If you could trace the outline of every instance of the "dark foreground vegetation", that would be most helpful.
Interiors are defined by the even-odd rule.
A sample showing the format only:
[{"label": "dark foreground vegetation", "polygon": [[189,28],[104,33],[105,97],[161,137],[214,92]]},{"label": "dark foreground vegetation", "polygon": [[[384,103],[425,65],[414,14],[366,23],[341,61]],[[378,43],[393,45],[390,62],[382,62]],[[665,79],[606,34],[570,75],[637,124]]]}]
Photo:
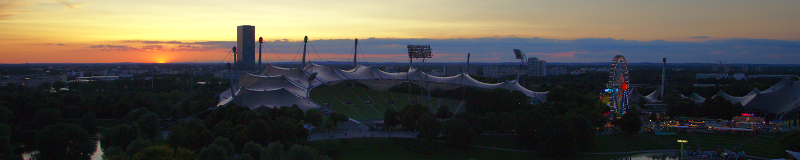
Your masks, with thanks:
[{"label": "dark foreground vegetation", "polygon": [[[603,114],[610,111],[600,101],[599,97],[593,94],[581,94],[561,88],[556,88],[550,92],[547,98],[547,102],[532,104],[528,103],[529,98],[519,91],[512,92],[504,89],[484,90],[475,90],[470,92],[467,99],[466,112],[455,113],[451,118],[445,110],[441,110],[437,113],[431,113],[427,106],[419,105],[408,106],[399,112],[388,110],[384,121],[388,128],[396,128],[399,124],[399,129],[419,132],[419,138],[435,140],[442,140],[457,148],[464,148],[472,143],[479,135],[516,135],[516,142],[523,146],[523,150],[538,151],[540,155],[547,157],[562,158],[569,157],[580,151],[590,149],[596,138],[597,128],[609,123]],[[630,121],[638,121],[638,117],[632,114]],[[634,126],[637,130],[632,132],[638,132],[638,127]],[[419,149],[424,151],[429,149]]]},{"label": "dark foreground vegetation", "polygon": [[[781,138],[679,134],[673,137],[657,137],[639,132],[642,124],[636,107],[618,119],[609,120],[603,115],[610,112],[597,95],[605,79],[592,77],[606,77],[606,73],[592,73],[584,75],[554,76],[531,78],[527,86],[539,91],[550,91],[546,102],[528,103],[529,99],[521,93],[502,89],[490,90],[468,90],[466,112],[453,113],[446,107],[441,107],[434,113],[429,106],[413,105],[397,110],[384,111],[384,124],[388,130],[418,131],[420,139],[370,138],[331,140],[308,142],[306,125],[329,129],[347,120],[345,116],[336,112],[324,117],[318,110],[303,111],[296,107],[261,108],[253,110],[242,106],[230,105],[211,110],[217,102],[217,94],[228,88],[228,83],[220,79],[210,78],[192,78],[184,75],[162,76],[152,81],[142,79],[79,83],[47,83],[32,88],[16,84],[0,86],[0,159],[19,159],[22,152],[38,151],[37,159],[88,159],[96,150],[96,143],[100,142],[105,159],[364,159],[535,159],[544,158],[567,159],[607,159],[620,157],[625,155],[604,156],[579,154],[586,152],[613,152],[652,149],[676,149],[674,139],[692,137],[699,140],[690,142],[705,148],[712,148],[716,145],[729,146],[736,142],[747,141],[741,148],[753,154],[769,158],[782,158],[781,150],[800,151],[800,133],[785,134]],[[706,117],[726,119],[740,111],[741,105],[709,98],[707,103],[695,104],[684,101],[673,101],[667,115],[672,116]],[[743,95],[754,87],[763,90],[775,80],[753,80],[745,81],[701,81],[720,85],[706,88],[688,87],[679,82],[675,83],[673,97],[678,94],[698,93],[705,97],[721,89],[735,96]],[[610,123],[629,134],[597,135],[598,129]],[[522,151],[508,151],[476,147],[471,145],[494,146]],[[690,80],[684,76],[672,78],[676,81]],[[202,80],[206,85],[191,84]],[[771,148],[757,146],[776,146]]]},{"label": "dark foreground vegetation", "polygon": [[307,146],[306,138],[308,133],[303,124],[333,126],[345,120],[344,116],[336,114],[335,119],[325,117],[317,110],[303,111],[296,107],[262,108],[251,110],[245,107],[230,105],[207,111],[216,104],[215,95],[228,85],[219,79],[207,78],[207,86],[191,85],[188,77],[181,81],[181,77],[165,77],[154,81],[146,80],[118,80],[114,81],[64,84],[59,82],[30,88],[18,84],[0,85],[0,159],[19,159],[22,152],[39,151],[33,156],[38,159],[88,159],[95,151],[98,138],[104,153],[103,159],[328,159]]}]

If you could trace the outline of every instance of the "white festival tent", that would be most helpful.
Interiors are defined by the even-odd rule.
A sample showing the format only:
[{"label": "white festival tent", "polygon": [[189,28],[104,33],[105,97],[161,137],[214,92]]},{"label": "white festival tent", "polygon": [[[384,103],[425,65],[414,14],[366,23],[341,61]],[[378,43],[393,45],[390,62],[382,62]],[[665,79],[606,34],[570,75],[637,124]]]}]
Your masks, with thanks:
[{"label": "white festival tent", "polygon": [[[763,91],[759,91],[756,87],[747,94],[742,96],[733,96],[721,91],[717,92],[711,99],[719,97],[729,101],[734,104],[741,103],[744,109],[764,111],[764,112],[779,115],[783,115],[790,112],[794,112],[800,109],[800,86],[800,82],[785,79]],[[659,87],[657,90],[646,96],[642,97],[644,100],[651,103],[656,102],[660,102],[661,97],[660,92],[663,89]],[[707,99],[700,96],[693,92],[691,97],[681,95],[682,98],[687,98],[698,104],[702,104]],[[629,94],[637,98],[635,94]]]},{"label": "white festival tent", "polygon": [[[371,89],[384,91],[392,87],[406,82],[410,82],[424,87],[429,86],[441,89],[452,89],[462,86],[467,86],[488,89],[502,88],[514,91],[520,91],[529,97],[543,102],[548,92],[536,92],[528,90],[515,81],[509,81],[494,84],[479,82],[465,73],[448,77],[433,76],[413,68],[406,72],[393,73],[382,71],[374,67],[359,65],[355,68],[350,70],[342,70],[335,67],[320,65],[308,62],[302,69],[292,68],[282,68],[268,64],[260,75],[256,75],[248,73],[243,73],[234,87],[221,93],[218,107],[232,102],[241,105],[247,106],[252,109],[264,106],[270,107],[298,105],[303,110],[319,108],[322,106],[310,100],[308,96],[309,90],[321,85],[330,84],[351,80],[356,80],[366,85]],[[310,81],[310,76],[316,73],[316,77]],[[438,85],[427,85],[433,83]]]}]

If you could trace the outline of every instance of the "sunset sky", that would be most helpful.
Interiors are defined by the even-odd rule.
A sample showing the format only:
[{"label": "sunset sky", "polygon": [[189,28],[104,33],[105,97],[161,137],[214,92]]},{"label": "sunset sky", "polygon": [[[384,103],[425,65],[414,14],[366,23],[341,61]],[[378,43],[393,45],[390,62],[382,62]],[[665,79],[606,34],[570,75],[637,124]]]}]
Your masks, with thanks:
[{"label": "sunset sky", "polygon": [[235,44],[237,25],[252,25],[256,27],[256,37],[263,37],[273,49],[265,48],[265,58],[270,61],[300,61],[295,56],[303,36],[309,36],[314,47],[309,56],[314,61],[325,60],[348,61],[352,50],[352,39],[359,38],[365,55],[364,60],[374,62],[405,61],[405,44],[430,44],[434,51],[433,62],[462,62],[469,52],[480,62],[514,62],[511,50],[517,47],[530,56],[535,56],[550,62],[608,62],[617,54],[625,55],[630,62],[658,62],[662,56],[680,63],[712,63],[719,60],[734,61],[741,63],[775,63],[798,64],[800,59],[800,0],[757,1],[747,0],[658,1],[638,0],[602,0],[570,1],[505,0],[501,1],[453,0],[362,1],[346,0],[330,1],[312,0],[294,1],[146,0],[0,0],[0,63],[103,63],[126,62],[165,63],[196,61],[207,62],[220,62]]}]

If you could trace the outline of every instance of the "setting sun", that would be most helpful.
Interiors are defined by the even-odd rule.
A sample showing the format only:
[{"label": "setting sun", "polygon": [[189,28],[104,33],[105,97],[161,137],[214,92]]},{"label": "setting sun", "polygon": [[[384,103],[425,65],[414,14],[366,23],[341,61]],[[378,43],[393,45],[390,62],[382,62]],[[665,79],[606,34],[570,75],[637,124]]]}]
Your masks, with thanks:
[{"label": "setting sun", "polygon": [[159,55],[157,56],[155,56],[155,63],[167,63],[168,61],[166,57],[167,56]]}]

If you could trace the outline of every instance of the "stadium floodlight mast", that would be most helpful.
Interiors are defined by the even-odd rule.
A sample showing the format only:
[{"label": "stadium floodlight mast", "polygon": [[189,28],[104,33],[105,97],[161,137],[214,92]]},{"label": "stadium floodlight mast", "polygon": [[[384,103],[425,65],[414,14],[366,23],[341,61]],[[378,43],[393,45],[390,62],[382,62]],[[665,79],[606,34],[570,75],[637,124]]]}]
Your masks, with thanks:
[{"label": "stadium floodlight mast", "polygon": [[[518,70],[518,74],[516,79],[518,83],[519,82],[520,76],[525,64],[526,64],[526,57],[524,53],[522,53],[520,49],[513,49],[513,51],[515,55],[516,59],[520,59],[521,61],[520,69]],[[523,85],[525,84],[524,82]]]},{"label": "stadium floodlight mast", "polygon": [[[425,65],[425,59],[428,58],[432,58],[432,53],[430,45],[407,45],[408,52],[409,56],[409,60],[410,64],[408,73],[409,73],[413,65],[413,59],[422,59],[422,64]],[[430,97],[431,97],[430,91],[428,91],[428,98],[431,99]],[[427,76],[424,76],[425,80],[427,83]],[[420,90],[422,91],[422,87],[420,84]],[[432,106],[432,99],[430,103],[430,106]],[[408,79],[410,80],[411,78],[409,75]],[[422,92],[420,93],[422,97]],[[409,91],[410,93],[410,88]]]},{"label": "stadium floodlight mast", "polygon": [[423,59],[423,63],[425,58],[432,58],[431,49],[430,45],[407,45],[410,62],[410,66],[412,63],[412,59]]}]

